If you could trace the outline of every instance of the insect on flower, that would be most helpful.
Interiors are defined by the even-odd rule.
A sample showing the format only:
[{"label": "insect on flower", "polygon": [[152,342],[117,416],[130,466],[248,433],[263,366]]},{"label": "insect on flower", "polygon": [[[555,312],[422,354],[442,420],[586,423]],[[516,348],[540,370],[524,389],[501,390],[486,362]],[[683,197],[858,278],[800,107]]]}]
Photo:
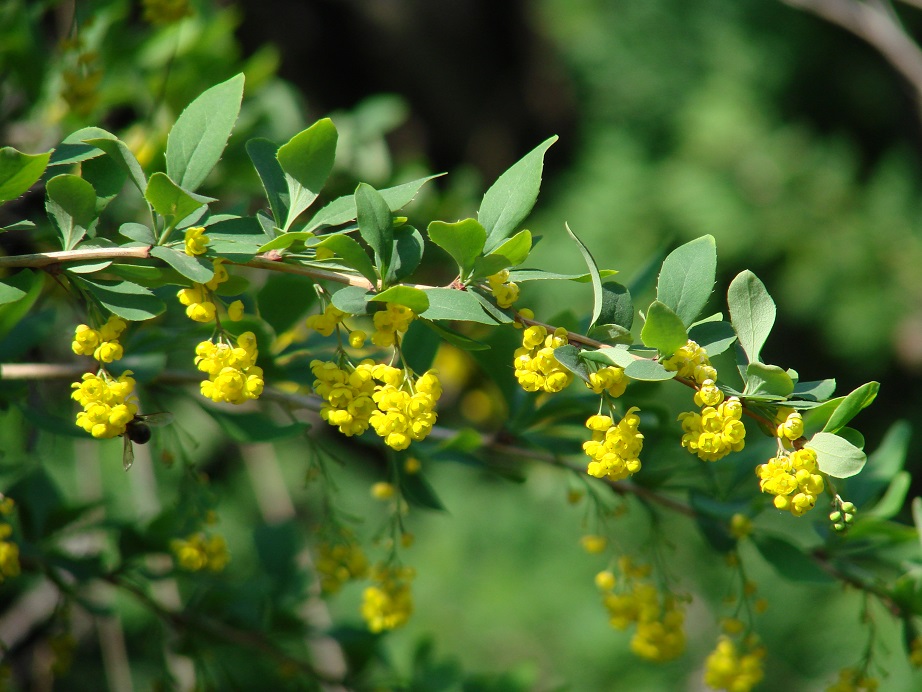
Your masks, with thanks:
[{"label": "insect on flower", "polygon": [[126,471],[130,468],[134,461],[134,454],[133,443],[140,444],[145,444],[149,442],[152,436],[152,427],[158,427],[169,424],[173,419],[173,414],[169,412],[160,412],[149,414],[137,414],[125,425],[125,432],[122,436],[124,445],[123,458],[123,464]]}]

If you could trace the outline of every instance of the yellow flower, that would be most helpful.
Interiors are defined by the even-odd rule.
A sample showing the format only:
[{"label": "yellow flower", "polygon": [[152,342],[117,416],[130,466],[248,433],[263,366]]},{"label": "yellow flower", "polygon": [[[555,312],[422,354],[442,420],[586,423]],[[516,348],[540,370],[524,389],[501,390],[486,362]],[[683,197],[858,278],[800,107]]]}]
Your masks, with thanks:
[{"label": "yellow flower", "polygon": [[189,227],[185,232],[184,250],[186,255],[193,256],[202,255],[207,251],[207,247],[209,240],[208,236],[204,235],[205,231],[204,227]]},{"label": "yellow flower", "polygon": [[639,431],[639,418],[636,414],[638,407],[631,407],[618,423],[614,424],[610,417],[600,415],[592,416],[586,421],[586,426],[593,431],[592,439],[583,443],[583,450],[591,460],[588,464],[587,474],[599,478],[606,478],[613,481],[621,480],[638,472],[641,468],[639,457],[643,444],[643,436]]},{"label": "yellow flower", "polygon": [[733,692],[748,692],[764,678],[763,662],[765,655],[764,647],[758,646],[741,650],[730,637],[721,636],[714,651],[707,657],[704,681],[712,689]]},{"label": "yellow flower", "polygon": [[371,488],[371,493],[372,497],[378,500],[388,500],[394,497],[396,493],[396,489],[391,483],[383,482],[376,482]]},{"label": "yellow flower", "polygon": [[564,328],[558,328],[553,335],[548,335],[544,327],[536,325],[523,330],[523,346],[514,352],[515,375],[522,388],[529,392],[545,391],[550,393],[562,391],[572,380],[572,374],[561,365],[554,355],[555,349],[568,343],[567,332]]},{"label": "yellow flower", "polygon": [[228,306],[227,310],[228,316],[231,321],[238,321],[242,319],[244,314],[244,306],[242,300],[235,300]]},{"label": "yellow flower", "polygon": [[596,554],[603,552],[607,545],[607,540],[604,536],[594,535],[586,535],[580,538],[580,542],[583,548],[587,553]]}]

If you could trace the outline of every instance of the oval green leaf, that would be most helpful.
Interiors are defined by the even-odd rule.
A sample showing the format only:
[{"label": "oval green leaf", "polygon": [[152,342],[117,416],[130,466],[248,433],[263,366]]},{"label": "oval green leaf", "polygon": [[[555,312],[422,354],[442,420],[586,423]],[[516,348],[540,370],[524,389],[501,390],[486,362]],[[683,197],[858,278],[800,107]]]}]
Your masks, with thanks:
[{"label": "oval green leaf", "polygon": [[728,304],[732,324],[738,336],[740,343],[750,362],[759,362],[760,352],[766,341],[774,324],[776,313],[775,304],[762,282],[748,269],[735,276],[728,289]]},{"label": "oval green leaf", "polygon": [[716,243],[713,236],[707,235],[682,245],[667,256],[662,265],[657,284],[657,300],[665,304],[679,316],[685,326],[691,325],[705,306],[715,284],[717,260]]},{"label": "oval green leaf", "polygon": [[677,314],[662,302],[655,300],[651,304],[647,311],[644,325],[641,331],[641,341],[648,347],[657,349],[660,353],[668,356],[687,343],[688,337],[684,324]]},{"label": "oval green leaf", "polygon": [[418,315],[426,312],[430,305],[428,296],[426,292],[420,289],[408,286],[397,285],[390,288],[378,294],[372,296],[369,300],[374,301],[395,303],[409,308]]},{"label": "oval green leaf", "polygon": [[858,474],[865,465],[867,458],[863,451],[838,435],[826,432],[820,432],[815,434],[805,446],[815,451],[817,455],[817,463],[821,471],[836,478],[847,478]]},{"label": "oval green leaf", "polygon": [[238,74],[230,79],[206,90],[189,105],[180,115],[168,136],[166,151],[166,174],[182,188],[192,191],[198,188],[220,159],[238,117],[244,89],[244,75]]},{"label": "oval green leaf", "polygon": [[17,198],[26,192],[40,179],[48,164],[52,152],[32,155],[23,153],[11,147],[1,147],[0,152],[0,204]]}]

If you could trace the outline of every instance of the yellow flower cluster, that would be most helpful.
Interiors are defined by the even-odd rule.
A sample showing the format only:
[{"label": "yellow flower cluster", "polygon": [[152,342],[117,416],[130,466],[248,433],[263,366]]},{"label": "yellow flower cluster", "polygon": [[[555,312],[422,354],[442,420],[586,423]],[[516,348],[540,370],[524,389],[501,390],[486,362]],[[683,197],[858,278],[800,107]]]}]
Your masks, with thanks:
[{"label": "yellow flower cluster", "polygon": [[203,532],[198,532],[188,536],[184,539],[174,539],[170,545],[171,549],[176,557],[179,567],[185,570],[194,572],[207,569],[213,572],[220,572],[225,568],[231,558],[224,538],[218,534],[208,536]]},{"label": "yellow flower cluster", "polygon": [[866,676],[863,672],[855,668],[848,667],[840,670],[838,680],[830,686],[826,688],[826,692],[876,692],[879,687],[879,681],[875,678]]},{"label": "yellow flower cluster", "polygon": [[126,371],[116,379],[112,377],[103,369],[100,374],[84,373],[82,380],[71,385],[74,390],[71,397],[84,407],[76,416],[76,424],[96,438],[111,438],[124,434],[126,425],[133,419],[138,409],[136,400],[133,395],[135,384],[131,371]]},{"label": "yellow flower cluster", "polygon": [[196,347],[195,364],[200,371],[207,373],[209,378],[201,382],[201,392],[203,396],[215,402],[239,404],[258,398],[262,393],[264,385],[262,369],[256,365],[258,353],[255,335],[251,332],[244,332],[237,338],[236,347],[222,340],[216,344],[209,340],[201,342]]},{"label": "yellow flower cluster", "polygon": [[408,567],[387,566],[379,564],[372,569],[372,579],[376,584],[364,589],[361,607],[361,614],[371,632],[376,633],[397,628],[406,623],[412,613],[413,606],[410,582],[415,576],[415,571]]},{"label": "yellow flower cluster", "polygon": [[685,412],[679,415],[678,420],[682,423],[683,433],[681,443],[689,452],[694,453],[701,459],[707,461],[716,461],[733,452],[742,450],[745,444],[745,427],[741,419],[743,410],[739,397],[731,397],[724,401],[722,392],[714,386],[712,380],[707,379],[695,396],[695,402],[700,405],[709,401],[717,401],[717,405],[704,405],[700,413],[692,412]]},{"label": "yellow flower cluster", "polygon": [[707,379],[717,381],[717,373],[710,362],[706,350],[690,339],[686,345],[681,347],[670,357],[660,362],[667,371],[675,371],[679,377],[693,380],[700,385]]},{"label": "yellow flower cluster", "polygon": [[804,424],[802,416],[800,413],[790,408],[783,407],[778,409],[776,416],[777,427],[776,430],[777,437],[783,440],[793,441],[803,436],[804,430]]},{"label": "yellow flower cluster", "polygon": [[523,345],[514,352],[515,376],[525,391],[532,392],[543,391],[552,393],[562,391],[572,380],[572,374],[561,366],[554,355],[554,349],[568,344],[567,329],[557,328],[553,335],[549,335],[543,326],[535,325],[523,330]]},{"label": "yellow flower cluster", "polygon": [[305,323],[308,328],[313,329],[323,336],[330,336],[333,332],[337,325],[348,315],[331,304],[328,304],[323,313],[311,315],[307,318]]},{"label": "yellow flower cluster", "polygon": [[208,236],[204,235],[205,231],[204,227],[191,227],[185,230],[184,243],[184,250],[186,255],[191,256],[196,256],[204,254],[207,250],[207,247],[210,240]]},{"label": "yellow flower cluster", "polygon": [[118,340],[127,325],[125,321],[111,314],[106,323],[97,330],[83,324],[77,326],[72,344],[72,349],[75,354],[80,355],[91,356],[99,362],[108,363],[121,359],[124,354],[123,348]]},{"label": "yellow flower cluster", "polygon": [[364,578],[368,571],[368,565],[366,557],[361,547],[355,540],[351,532],[343,531],[336,541],[326,541],[320,544],[316,566],[317,571],[320,577],[321,589],[324,594],[334,594],[340,591],[344,584],[351,580]]},{"label": "yellow flower cluster", "polygon": [[[204,284],[195,284],[190,288],[183,288],[176,293],[181,304],[186,306],[186,315],[192,320],[197,322],[206,323],[215,319],[216,305],[211,299],[211,292],[216,291],[219,285],[229,280],[229,274],[221,258],[214,260],[214,277]],[[238,308],[242,314],[242,302]]]},{"label": "yellow flower cluster", "polygon": [[598,370],[589,374],[589,381],[585,384],[593,393],[601,395],[603,392],[614,398],[619,398],[625,391],[630,379],[624,374],[624,370],[621,367],[612,365],[599,368]]},{"label": "yellow flower cluster", "polygon": [[416,315],[410,308],[393,303],[386,303],[386,309],[374,313],[373,320],[375,330],[371,336],[372,343],[381,348],[393,346],[397,341],[400,333],[405,333],[408,329],[410,324]]},{"label": "yellow flower cluster", "polygon": [[436,421],[437,415],[434,410],[436,404],[442,393],[437,371],[429,370],[418,378],[415,383],[411,382],[406,372],[400,369],[378,364],[375,368],[374,378],[384,383],[377,386],[372,397],[378,409],[372,412],[369,421],[377,434],[382,437],[387,445],[398,451],[406,449],[412,441],[421,441],[429,435]]},{"label": "yellow flower cluster", "polygon": [[156,25],[164,25],[173,23],[187,16],[192,16],[192,10],[188,0],[142,0],[144,11],[144,19],[149,22]]},{"label": "yellow flower cluster", "polygon": [[[18,545],[9,539],[14,531],[10,523],[0,521],[0,583],[11,577],[17,577],[20,573],[19,550]],[[14,510],[14,501],[10,498],[3,498],[0,502],[0,514],[8,517]]]},{"label": "yellow flower cluster", "polygon": [[807,447],[788,454],[783,453],[756,467],[756,472],[760,479],[760,487],[762,491],[775,495],[774,504],[776,508],[789,511],[795,516],[801,516],[815,506],[817,496],[824,491],[824,480],[818,469],[816,453]]},{"label": "yellow flower cluster", "polygon": [[707,658],[704,682],[713,689],[731,692],[748,692],[764,678],[764,668],[765,648],[752,641],[743,643],[743,648],[739,647],[730,637],[723,635],[718,639],[716,647]]},{"label": "yellow flower cluster", "polygon": [[618,562],[620,580],[609,571],[596,576],[596,584],[603,592],[603,602],[608,612],[611,626],[622,631],[634,624],[636,629],[631,641],[631,649],[636,656],[655,662],[664,662],[678,657],[685,650],[684,613],[677,599],[670,594],[661,594],[648,579],[651,571],[649,565],[634,565],[628,556],[622,556]]},{"label": "yellow flower cluster", "polygon": [[406,370],[365,360],[350,370],[339,367],[336,363],[316,360],[311,362],[311,370],[315,377],[313,388],[326,402],[320,413],[322,418],[348,436],[361,434],[370,426],[395,450],[405,450],[412,441],[419,441],[427,437],[436,421],[435,405],[442,393],[437,371],[429,370],[414,381]]},{"label": "yellow flower cluster", "polygon": [[518,285],[513,282],[509,282],[509,271],[505,269],[488,277],[487,278],[491,291],[500,308],[509,308],[518,300],[520,292]]},{"label": "yellow flower cluster", "polygon": [[376,406],[372,397],[375,390],[373,375],[375,364],[370,360],[363,361],[351,371],[341,368],[334,362],[315,360],[310,363],[311,370],[316,379],[313,384],[313,389],[325,402],[320,412],[321,417],[345,435],[349,437],[363,433],[369,426],[369,419]]},{"label": "yellow flower cluster", "polygon": [[641,467],[639,457],[643,443],[643,436],[638,430],[640,418],[636,415],[637,407],[631,407],[616,425],[608,415],[595,415],[588,418],[585,426],[594,432],[592,439],[583,443],[583,451],[593,460],[588,463],[587,474],[599,478],[607,478],[613,481],[624,479],[639,471]]}]

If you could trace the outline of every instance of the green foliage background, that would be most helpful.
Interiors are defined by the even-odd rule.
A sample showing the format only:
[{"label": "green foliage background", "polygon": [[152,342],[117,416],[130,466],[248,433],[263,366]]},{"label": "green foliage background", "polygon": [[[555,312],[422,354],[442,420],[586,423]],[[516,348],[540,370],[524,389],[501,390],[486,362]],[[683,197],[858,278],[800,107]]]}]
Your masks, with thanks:
[{"label": "green foliage background", "polygon": [[[122,0],[77,4],[103,73],[97,100],[87,112],[62,111],[59,97],[67,54],[54,52],[56,15],[68,3],[12,1],[0,10],[0,140],[24,151],[44,151],[63,135],[100,119],[146,142],[152,159],[162,155],[167,130],[183,106],[205,88],[243,69],[247,78],[247,101],[221,167],[201,192],[219,189],[243,210],[258,189],[242,143],[254,135],[281,141],[331,110],[342,138],[331,194],[351,191],[357,178],[384,186],[448,168],[452,175],[418,201],[418,212],[460,219],[473,213],[486,181],[556,130],[564,137],[559,152],[552,148],[532,232],[544,236],[530,264],[558,271],[583,271],[582,259],[561,228],[566,219],[603,265],[653,292],[654,269],[670,248],[707,233],[716,236],[724,285],[743,267],[755,269],[772,292],[784,317],[767,347],[767,361],[796,366],[805,380],[836,372],[842,394],[871,376],[882,381],[888,402],[862,415],[870,449],[875,449],[895,418],[922,421],[917,372],[922,364],[922,242],[918,127],[906,89],[871,49],[773,0],[646,0],[642,2],[535,0],[500,10],[472,2],[470,13],[498,13],[508,37],[479,26],[507,52],[487,51],[496,64],[473,63],[483,71],[462,76],[470,53],[459,49],[436,57],[454,67],[442,79],[456,90],[446,97],[424,73],[401,72],[400,65],[431,58],[406,40],[390,74],[371,41],[347,44],[351,56],[293,65],[287,58],[300,29],[355,39],[353,20],[370,33],[378,24],[366,8],[325,15],[321,3],[304,3],[316,23],[309,27],[291,21],[281,3],[195,4],[195,18],[154,32],[142,22],[137,4]],[[410,677],[416,657],[417,689],[432,689],[456,662],[466,671],[506,674],[507,688],[469,681],[470,689],[615,689],[675,689],[687,684],[687,663],[653,667],[629,657],[626,637],[608,628],[591,577],[601,566],[579,548],[582,512],[565,504],[559,473],[534,465],[521,485],[458,465],[437,464],[430,476],[449,512],[414,517],[417,612],[409,627],[390,636],[377,667]],[[861,654],[859,596],[814,585],[767,593],[773,606],[761,622],[765,639],[785,642],[786,649],[770,651],[768,689],[813,689]],[[252,535],[263,520],[240,458],[227,462],[220,429],[204,422],[193,457],[213,478],[208,493],[220,498],[222,520],[236,565],[254,576],[263,568]],[[38,460],[68,493],[98,483],[123,519],[134,519],[135,476],[118,473],[118,444],[108,445],[102,464],[62,454],[60,438],[42,437]],[[715,634],[705,611],[722,597],[697,535],[679,522],[660,529],[676,543],[676,571],[696,575],[697,604],[690,611],[690,660],[702,660]],[[190,585],[186,597],[234,599],[246,623],[248,595],[278,594],[281,609],[298,591],[281,570],[274,583],[244,582],[229,594]],[[138,688],[159,677],[145,641],[150,621],[127,601],[119,604],[130,648],[148,654],[135,673]],[[344,502],[356,514],[368,510],[367,486],[384,474],[380,458],[341,470]],[[549,317],[569,304],[591,304],[588,287],[555,285],[553,295],[528,286],[522,303]],[[302,445],[280,443],[279,461],[300,511],[310,512]],[[478,85],[508,67],[504,59],[537,80],[477,109]],[[80,650],[81,674],[68,689],[100,689],[99,651]],[[148,497],[150,515],[176,501],[178,469],[153,466],[166,496]],[[392,29],[392,36],[424,32],[433,12],[407,1],[401,15],[410,29]],[[332,602],[334,621],[358,626],[356,586]],[[3,452],[15,459],[22,419],[11,409],[2,416]],[[471,122],[467,149],[443,145],[457,133],[454,119],[425,116],[453,108]],[[304,543],[303,528],[296,521],[261,533],[273,546]],[[644,516],[623,519],[624,542],[643,541]],[[893,666],[887,689],[912,689],[906,663]],[[20,252],[31,240],[13,231],[0,237],[4,250]],[[806,662],[798,654],[804,634],[819,653]],[[370,655],[369,637],[355,630],[355,651]],[[68,332],[68,319],[45,325],[48,337]],[[431,634],[436,664],[426,659],[419,641]],[[816,609],[807,633],[799,616],[807,604]],[[766,586],[774,577],[763,563],[753,577]],[[901,647],[896,629],[882,634],[891,649]],[[63,396],[49,384],[40,391],[48,403]],[[445,279],[434,261],[424,269],[433,281]],[[4,206],[2,225],[25,211]],[[919,471],[918,452],[911,451],[906,467]],[[12,478],[22,469],[5,466],[0,472]],[[190,641],[188,654],[209,658]],[[70,409],[57,403],[62,420]]]}]

